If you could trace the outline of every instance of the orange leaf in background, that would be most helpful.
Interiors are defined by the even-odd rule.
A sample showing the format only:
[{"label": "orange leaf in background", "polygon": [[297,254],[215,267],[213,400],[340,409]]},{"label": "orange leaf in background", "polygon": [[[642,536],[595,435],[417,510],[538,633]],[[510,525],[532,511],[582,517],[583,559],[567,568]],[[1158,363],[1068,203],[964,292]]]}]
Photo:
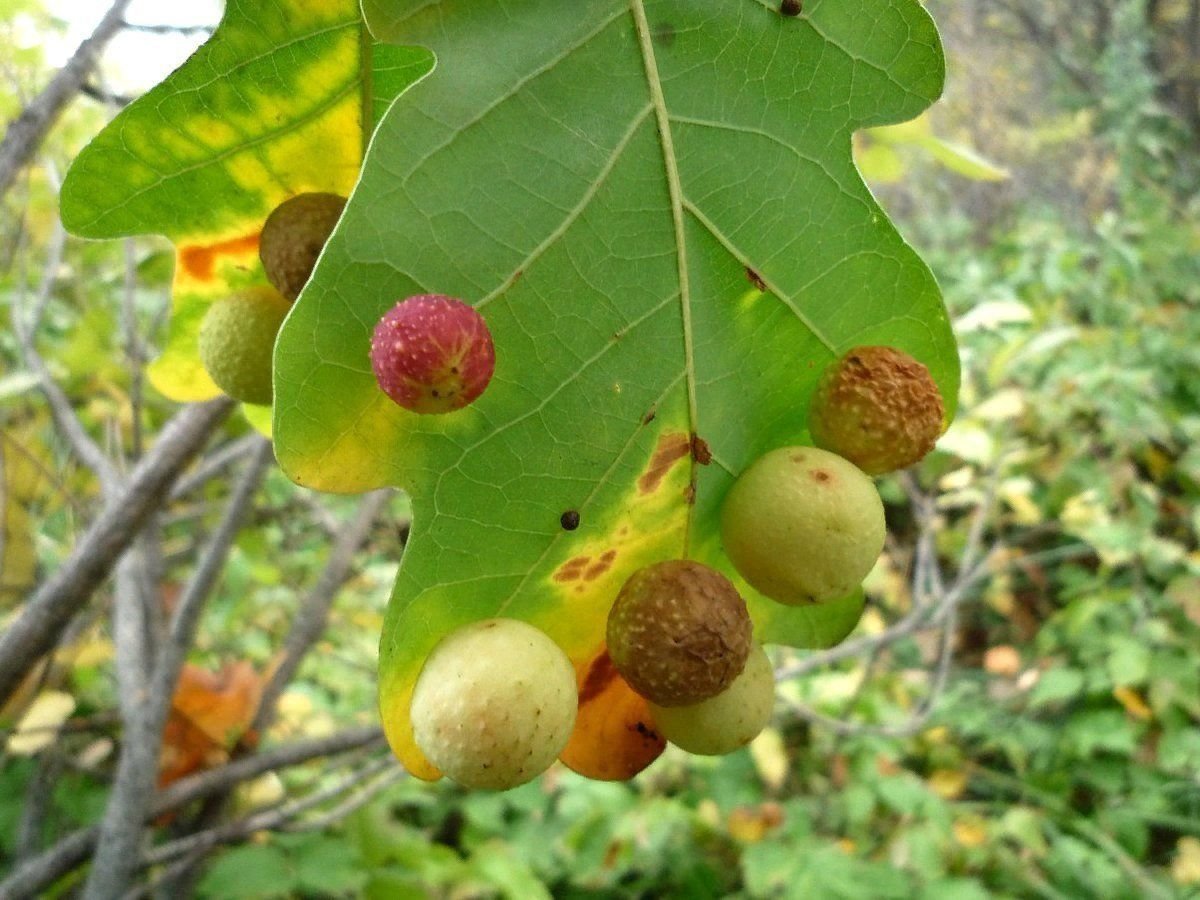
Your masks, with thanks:
[{"label": "orange leaf in background", "polygon": [[667,741],[656,731],[646,700],[631,689],[613,665],[606,648],[602,648],[589,662],[577,667],[579,706],[575,727],[570,740],[560,757],[562,762],[577,773],[599,780],[625,780],[643,770],[663,752]]},{"label": "orange leaf in background", "polygon": [[182,668],[168,720],[165,726],[160,758],[159,786],[163,787],[193,772],[220,764],[228,758],[229,751],[242,739],[252,737],[246,733],[258,708],[264,681],[247,662],[237,662],[225,666],[217,674],[189,663]]}]

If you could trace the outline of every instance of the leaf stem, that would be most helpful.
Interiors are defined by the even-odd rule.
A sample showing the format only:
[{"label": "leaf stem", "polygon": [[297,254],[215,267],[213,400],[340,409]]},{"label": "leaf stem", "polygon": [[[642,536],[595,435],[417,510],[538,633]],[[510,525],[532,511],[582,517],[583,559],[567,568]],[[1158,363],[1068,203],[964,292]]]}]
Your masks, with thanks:
[{"label": "leaf stem", "polygon": [[[643,0],[631,0],[631,10],[635,21],[652,104],[655,111],[663,155],[677,248],[677,258],[690,422],[692,434],[699,434],[699,424],[691,314],[690,276],[688,262],[682,191],[669,116]],[[684,535],[683,558],[689,557],[694,512],[689,509]],[[693,458],[691,484],[694,492],[698,475],[697,464]]]}]

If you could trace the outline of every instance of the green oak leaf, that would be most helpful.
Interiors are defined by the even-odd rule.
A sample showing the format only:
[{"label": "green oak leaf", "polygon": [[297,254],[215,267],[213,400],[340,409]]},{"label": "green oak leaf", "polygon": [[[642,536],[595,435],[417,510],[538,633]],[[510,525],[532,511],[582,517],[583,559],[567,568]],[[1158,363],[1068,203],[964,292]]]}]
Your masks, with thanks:
[{"label": "green oak leaf", "polygon": [[[277,343],[274,430],[279,462],[299,484],[349,492],[391,483],[410,491],[415,521],[384,625],[380,664],[381,712],[392,747],[415,775],[437,777],[412,740],[408,709],[412,686],[428,651],[443,635],[471,620],[499,615],[525,618],[550,634],[574,659],[582,684],[601,671],[605,614],[625,577],[650,561],[689,555],[729,571],[718,540],[717,511],[736,474],[768,448],[806,442],[806,409],[818,374],[835,356],[858,344],[900,346],[928,365],[953,411],[958,387],[957,348],[932,274],[877,206],[851,160],[854,130],[915,117],[939,96],[945,67],[936,28],[917,0],[807,0],[800,18],[786,18],[767,0],[473,0],[469,3],[365,0],[366,19],[378,38],[433,49],[438,69],[402,96],[380,122],[347,210]],[[374,383],[367,354],[373,325],[398,299],[421,292],[464,297],[487,316],[499,357],[494,382],[475,405],[447,416],[419,417],[393,405]],[[837,642],[853,627],[863,599],[792,609],[761,598],[743,584],[761,640],[813,645]],[[559,526],[566,510],[580,513],[577,531]]]},{"label": "green oak leaf", "polygon": [[177,249],[172,316],[163,354],[148,369],[152,383],[172,400],[204,400],[220,393],[200,364],[197,345],[199,324],[210,303],[235,289],[266,282],[256,251],[265,216],[287,197],[310,190],[348,194],[356,180],[371,127],[394,97],[432,68],[428,51],[374,43],[366,30],[356,0],[277,0],[229,4],[216,32],[179,69],[120,113],[78,156],[67,175],[60,200],[64,226],[81,237],[108,238],[153,233],[171,238]]}]

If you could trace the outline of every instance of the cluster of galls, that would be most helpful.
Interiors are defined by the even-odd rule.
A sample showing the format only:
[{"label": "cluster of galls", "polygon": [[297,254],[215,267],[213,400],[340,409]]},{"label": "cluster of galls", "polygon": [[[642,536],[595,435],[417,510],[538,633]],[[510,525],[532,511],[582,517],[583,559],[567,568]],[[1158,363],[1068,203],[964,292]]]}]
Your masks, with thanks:
[{"label": "cluster of galls", "polygon": [[[264,405],[272,402],[272,357],[277,334],[292,304],[310,278],[316,262],[344,208],[347,199],[331,193],[305,193],[290,198],[274,210],[264,222],[258,252],[268,284],[251,287],[213,303],[202,320],[199,337],[200,359],[212,379],[223,392],[240,401]],[[379,320],[371,339],[370,362],[379,386],[396,404],[419,414],[442,414],[464,408],[480,396],[489,383],[495,368],[494,346],[486,322],[476,310],[461,301],[442,295],[417,295],[398,303]]]},{"label": "cluster of galls", "polygon": [[273,211],[263,225],[258,252],[269,284],[247,288],[211,304],[202,321],[199,334],[199,353],[202,364],[216,385],[226,394],[242,402],[264,405],[272,403],[272,357],[276,336],[292,304],[311,275],[315,262],[342,212],[347,199],[331,193],[304,193],[288,199]]},{"label": "cluster of galls", "polygon": [[[784,447],[767,452],[744,471],[726,495],[721,516],[721,536],[728,559],[740,578],[766,597],[787,605],[821,603],[848,596],[868,574],[882,549],[886,533],[882,501],[870,477],[911,465],[928,453],[944,427],[941,396],[927,369],[906,354],[888,347],[860,347],[845,353],[822,377],[809,412],[810,432],[817,446]],[[774,702],[774,672],[764,649],[754,641],[752,621],[738,588],[721,572],[691,560],[667,560],[638,569],[624,584],[609,611],[606,636],[608,655],[629,686],[648,701],[654,727],[679,748],[701,755],[727,754],[751,742],[769,722]],[[429,759],[451,778],[472,787],[509,788],[537,776],[564,750],[574,725],[577,700],[574,672],[567,658],[548,636],[523,622],[495,619],[465,627],[442,641],[428,659],[415,688],[411,712],[416,742]]]}]

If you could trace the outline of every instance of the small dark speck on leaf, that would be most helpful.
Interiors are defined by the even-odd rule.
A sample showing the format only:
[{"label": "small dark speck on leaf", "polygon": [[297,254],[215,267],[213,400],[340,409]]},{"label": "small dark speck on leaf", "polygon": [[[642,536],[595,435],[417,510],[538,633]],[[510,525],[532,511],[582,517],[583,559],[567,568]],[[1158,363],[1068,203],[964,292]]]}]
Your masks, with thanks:
[{"label": "small dark speck on leaf", "polygon": [[580,514],[574,510],[569,510],[562,513],[560,520],[561,527],[567,531],[575,531],[579,526],[581,521]]},{"label": "small dark speck on leaf", "polygon": [[656,410],[652,409],[645,414],[642,420],[642,425],[646,425],[652,422],[656,417]]},{"label": "small dark speck on leaf", "polygon": [[758,291],[765,292],[768,290],[766,283],[758,273],[752,267],[746,267],[745,271],[748,279]]},{"label": "small dark speck on leaf", "polygon": [[783,16],[792,17],[798,17],[803,11],[803,7],[802,0],[782,0],[780,8],[780,12]]},{"label": "small dark speck on leaf", "polygon": [[653,35],[655,41],[660,44],[668,48],[673,45],[676,35],[675,27],[669,23],[664,23],[656,29]]},{"label": "small dark speck on leaf", "polygon": [[712,460],[712,453],[706,441],[694,433],[691,439],[691,453],[694,461],[700,465],[709,465]]}]

